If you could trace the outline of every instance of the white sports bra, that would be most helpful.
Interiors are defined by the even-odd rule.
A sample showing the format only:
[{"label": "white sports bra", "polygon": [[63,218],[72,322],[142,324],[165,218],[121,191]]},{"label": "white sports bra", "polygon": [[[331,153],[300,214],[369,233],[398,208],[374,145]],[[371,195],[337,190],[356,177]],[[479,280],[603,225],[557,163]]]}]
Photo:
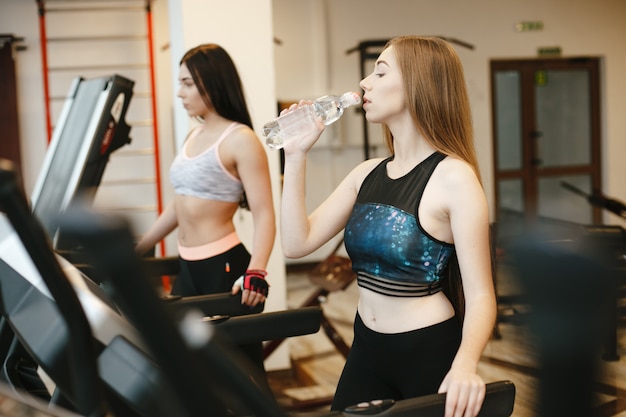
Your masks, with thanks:
[{"label": "white sports bra", "polygon": [[227,171],[220,160],[218,149],[220,144],[236,129],[245,125],[233,121],[224,131],[215,143],[199,155],[192,157],[187,157],[187,147],[190,139],[199,132],[199,128],[194,131],[185,142],[181,151],[176,157],[170,168],[169,175],[176,194],[193,196],[204,199],[231,202],[239,202],[242,198],[244,190],[241,181]]}]

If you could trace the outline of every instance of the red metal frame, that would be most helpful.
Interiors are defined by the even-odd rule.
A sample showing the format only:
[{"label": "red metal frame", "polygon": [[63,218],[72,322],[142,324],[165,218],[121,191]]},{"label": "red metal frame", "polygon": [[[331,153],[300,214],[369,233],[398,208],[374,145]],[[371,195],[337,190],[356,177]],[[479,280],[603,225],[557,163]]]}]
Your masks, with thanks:
[{"label": "red metal frame", "polygon": [[[151,0],[146,0],[146,11],[147,37],[149,57],[149,71],[151,94],[151,108],[153,124],[153,135],[154,159],[157,205],[157,212],[160,216],[163,210],[163,198],[161,189],[160,150],[159,145],[158,120],[156,98],[156,88],[155,73],[154,69],[155,63],[153,43],[153,30],[151,4]],[[48,71],[49,73],[47,47],[47,38],[45,16],[45,0],[36,0],[38,7],[42,64],[45,105],[45,113],[47,133],[47,140],[49,144],[52,137],[52,129]],[[170,287],[170,282],[169,278],[164,276],[162,279],[164,290],[169,291]],[[166,252],[165,241],[161,241],[160,248],[161,256],[165,256]]]},{"label": "red metal frame", "polygon": [[52,136],[52,130],[49,87],[48,70],[47,39],[45,17],[45,6],[43,0],[36,0],[38,5],[39,25],[40,32],[41,56],[42,62],[43,80],[45,107],[45,116],[47,139],[47,143],[50,143]]},{"label": "red metal frame", "polygon": [[[154,67],[153,29],[152,21],[151,0],[146,0],[146,17],[148,37],[149,63],[151,94],[151,102],[153,125],[153,133],[155,174],[156,178],[157,210],[159,215],[163,209],[161,185],[160,164],[159,136],[158,131],[158,118],[156,102],[156,87]],[[163,275],[162,282],[165,291],[167,292],[171,289],[169,277]],[[160,250],[161,256],[165,256],[166,252],[165,241],[161,241]]]}]

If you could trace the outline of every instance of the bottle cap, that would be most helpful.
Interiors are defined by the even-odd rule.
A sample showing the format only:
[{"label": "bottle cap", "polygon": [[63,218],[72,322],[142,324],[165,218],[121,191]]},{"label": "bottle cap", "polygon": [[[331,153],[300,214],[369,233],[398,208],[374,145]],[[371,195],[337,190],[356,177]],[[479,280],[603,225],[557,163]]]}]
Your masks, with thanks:
[{"label": "bottle cap", "polygon": [[361,98],[358,92],[347,92],[342,95],[341,100],[345,102],[346,104],[350,106],[358,104],[361,102]]}]

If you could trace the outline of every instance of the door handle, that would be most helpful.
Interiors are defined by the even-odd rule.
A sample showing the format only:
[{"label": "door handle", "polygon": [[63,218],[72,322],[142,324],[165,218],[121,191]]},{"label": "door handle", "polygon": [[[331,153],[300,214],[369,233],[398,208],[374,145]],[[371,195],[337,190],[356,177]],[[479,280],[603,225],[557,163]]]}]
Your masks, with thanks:
[{"label": "door handle", "polygon": [[533,157],[531,161],[532,166],[537,167],[541,166],[543,162],[542,158],[540,157],[541,153],[541,144],[538,139],[541,139],[543,136],[543,132],[538,130],[534,130],[530,132],[530,137],[534,142],[532,145],[533,153]]}]

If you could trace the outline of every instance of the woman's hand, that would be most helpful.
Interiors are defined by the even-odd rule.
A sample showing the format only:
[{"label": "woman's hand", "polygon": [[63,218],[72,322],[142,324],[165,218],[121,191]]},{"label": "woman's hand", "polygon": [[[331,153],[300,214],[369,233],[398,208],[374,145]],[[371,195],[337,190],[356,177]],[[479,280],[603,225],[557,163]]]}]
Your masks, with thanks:
[{"label": "woman's hand", "polygon": [[311,108],[306,106],[312,105],[311,101],[300,100],[299,102],[291,105],[288,109],[284,109],[280,114],[281,116],[293,112],[301,112],[302,119],[299,123],[288,126],[285,133],[289,139],[285,141],[283,148],[286,156],[294,154],[306,154],[312,147],[319,138],[325,128],[321,117],[317,116]]},{"label": "woman's hand", "polygon": [[232,294],[234,295],[241,291],[242,291],[241,303],[247,305],[252,308],[259,304],[264,303],[269,291],[269,285],[266,280],[267,272],[264,270],[247,270],[246,273],[235,281],[232,288]]},{"label": "woman's hand", "polygon": [[479,412],[485,397],[486,387],[484,381],[474,372],[451,369],[444,379],[439,389],[439,393],[446,393],[445,417],[475,417]]}]

